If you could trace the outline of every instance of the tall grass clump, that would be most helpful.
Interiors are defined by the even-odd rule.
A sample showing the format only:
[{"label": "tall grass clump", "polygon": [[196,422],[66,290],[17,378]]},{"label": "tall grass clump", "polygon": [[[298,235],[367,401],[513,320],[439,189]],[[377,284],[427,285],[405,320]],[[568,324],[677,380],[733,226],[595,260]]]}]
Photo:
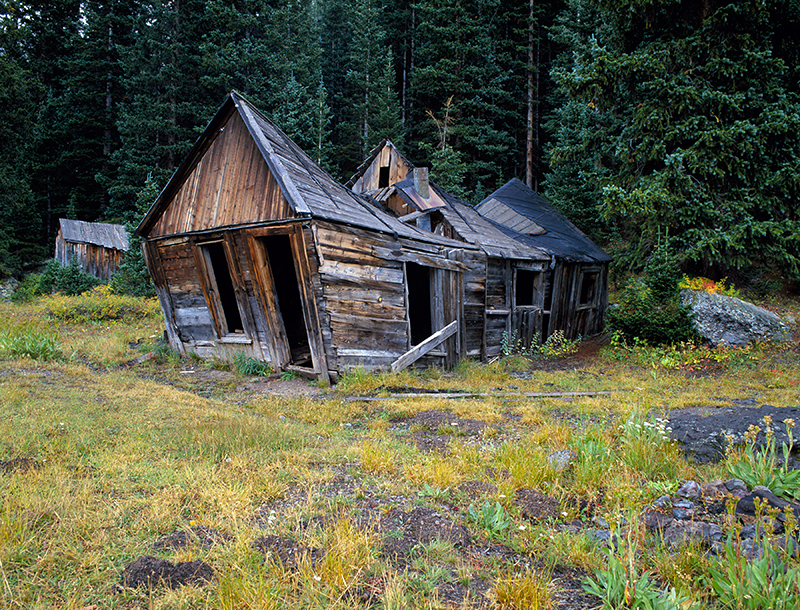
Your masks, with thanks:
[{"label": "tall grass clump", "polygon": [[237,352],[234,356],[233,363],[233,367],[236,373],[242,376],[249,377],[269,376],[273,373],[273,369],[267,364],[247,355],[242,352]]},{"label": "tall grass clump", "polygon": [[24,324],[0,333],[0,358],[6,359],[23,358],[28,358],[41,361],[48,361],[58,359],[61,355],[61,348],[57,333],[50,329],[45,329],[33,324]]}]

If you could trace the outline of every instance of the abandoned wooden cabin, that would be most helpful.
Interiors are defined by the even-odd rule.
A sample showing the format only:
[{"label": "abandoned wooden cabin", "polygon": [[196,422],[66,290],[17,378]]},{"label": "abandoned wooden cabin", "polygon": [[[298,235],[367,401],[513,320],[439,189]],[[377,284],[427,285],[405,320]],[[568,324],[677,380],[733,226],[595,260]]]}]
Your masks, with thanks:
[{"label": "abandoned wooden cabin", "polygon": [[517,279],[518,283],[527,287],[517,292],[515,308],[542,318],[541,337],[546,338],[556,330],[563,331],[567,339],[599,334],[603,330],[605,314],[608,303],[608,267],[611,257],[595,244],[562,214],[541,196],[518,179],[512,179],[475,207],[480,214],[505,227],[506,234],[527,245],[541,250],[551,256],[552,262],[545,271],[525,275]]},{"label": "abandoned wooden cabin", "polygon": [[505,333],[507,341],[516,335],[529,343],[539,334],[543,333],[543,314],[524,305],[535,298],[533,292],[542,287],[530,279],[546,275],[552,256],[515,239],[513,232],[509,234],[476,212],[474,208],[428,180],[427,168],[415,168],[387,139],[376,147],[348,183],[354,191],[371,197],[406,224],[415,225],[422,230],[476,247],[463,253],[463,300],[465,355],[487,359],[500,354]]},{"label": "abandoned wooden cabin", "polygon": [[69,266],[74,258],[83,271],[104,280],[109,279],[116,271],[129,247],[127,231],[123,225],[88,222],[61,218],[59,222],[59,228],[55,242],[55,258],[62,266]]},{"label": "abandoned wooden cabin", "polygon": [[[250,103],[234,92],[230,94],[136,229],[143,239],[144,256],[163,310],[170,344],[176,351],[231,361],[239,354],[270,363],[274,368],[328,380],[354,367],[399,368],[417,360],[427,365],[453,366],[464,354],[466,342],[464,286],[473,281],[471,271],[478,246],[431,232],[401,219],[335,181]],[[532,250],[497,233],[523,253]]]}]

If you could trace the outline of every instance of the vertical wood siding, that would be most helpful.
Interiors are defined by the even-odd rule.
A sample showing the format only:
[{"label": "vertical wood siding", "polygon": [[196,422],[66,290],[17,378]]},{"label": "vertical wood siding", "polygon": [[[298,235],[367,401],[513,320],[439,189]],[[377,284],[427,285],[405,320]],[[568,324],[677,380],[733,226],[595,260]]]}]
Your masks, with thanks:
[{"label": "vertical wood siding", "polygon": [[148,235],[149,238],[206,230],[234,225],[289,218],[293,215],[265,161],[239,115],[235,112],[195,167]]}]

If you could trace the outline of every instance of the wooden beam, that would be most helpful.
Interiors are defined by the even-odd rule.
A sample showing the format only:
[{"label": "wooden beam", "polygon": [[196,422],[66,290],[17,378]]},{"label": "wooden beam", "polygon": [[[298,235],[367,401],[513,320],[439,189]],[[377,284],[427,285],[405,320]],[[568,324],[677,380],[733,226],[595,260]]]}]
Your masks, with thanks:
[{"label": "wooden beam", "polygon": [[391,370],[396,373],[405,368],[432,350],[458,331],[458,322],[455,320],[414,347],[392,363]]},{"label": "wooden beam", "polygon": [[503,400],[524,400],[534,398],[538,399],[551,398],[565,398],[607,396],[614,394],[614,391],[575,391],[571,392],[508,392],[488,393],[476,392],[472,393],[466,392],[435,392],[413,393],[399,393],[386,397],[364,396],[354,396],[346,397],[345,400],[352,401],[382,401],[395,399],[416,398],[467,399],[490,399],[495,398]]}]

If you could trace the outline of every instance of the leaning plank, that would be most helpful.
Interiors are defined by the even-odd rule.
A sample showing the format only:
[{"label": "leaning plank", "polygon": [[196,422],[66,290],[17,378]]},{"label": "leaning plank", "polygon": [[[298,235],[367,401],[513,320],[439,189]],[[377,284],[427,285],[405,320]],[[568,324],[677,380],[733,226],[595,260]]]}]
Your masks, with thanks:
[{"label": "leaning plank", "polygon": [[407,367],[418,359],[431,351],[445,340],[457,332],[458,326],[457,320],[455,320],[426,339],[398,358],[391,366],[392,372],[397,372]]},{"label": "leaning plank", "polygon": [[416,393],[397,393],[387,397],[357,396],[348,397],[347,400],[358,401],[381,401],[402,398],[416,398],[420,397],[450,399],[484,399],[488,398],[511,399],[546,398],[557,398],[588,397],[612,395],[613,391],[588,391],[584,392],[531,392],[511,393],[507,392],[495,393],[444,392]]}]

